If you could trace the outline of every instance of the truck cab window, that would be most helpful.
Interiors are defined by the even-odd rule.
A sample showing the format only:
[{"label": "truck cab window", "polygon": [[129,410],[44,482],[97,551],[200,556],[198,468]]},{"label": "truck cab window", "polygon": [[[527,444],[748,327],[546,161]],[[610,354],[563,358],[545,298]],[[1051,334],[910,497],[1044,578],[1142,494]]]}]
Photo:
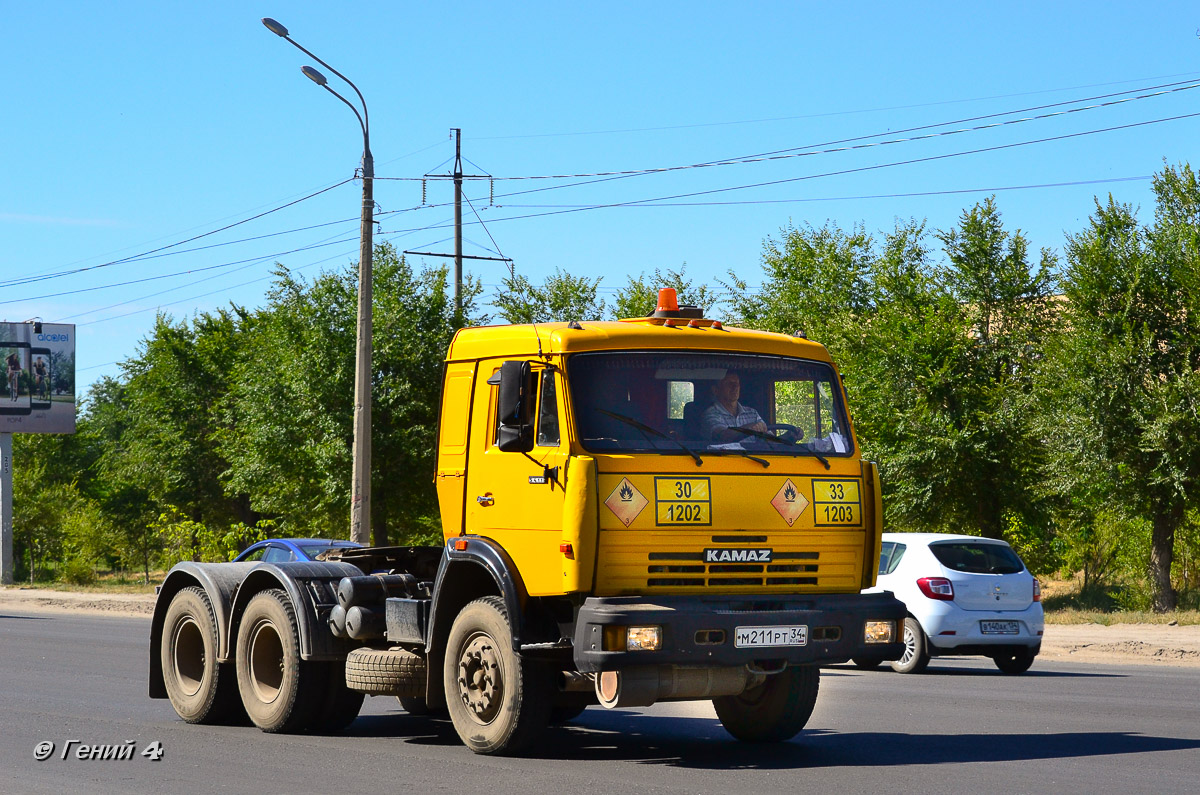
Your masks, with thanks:
[{"label": "truck cab window", "polygon": [[541,373],[538,403],[538,412],[536,445],[556,448],[560,443],[560,436],[557,404],[555,371],[547,369]]}]

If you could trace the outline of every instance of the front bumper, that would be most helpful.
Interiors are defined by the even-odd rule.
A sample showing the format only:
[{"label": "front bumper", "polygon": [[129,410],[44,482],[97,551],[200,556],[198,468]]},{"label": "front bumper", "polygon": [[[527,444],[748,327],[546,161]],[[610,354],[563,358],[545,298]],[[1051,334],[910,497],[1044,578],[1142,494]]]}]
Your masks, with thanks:
[{"label": "front bumper", "polygon": [[[773,664],[832,664],[863,656],[891,660],[902,657],[901,627],[906,613],[904,605],[889,593],[871,594],[827,594],[773,597],[715,596],[588,597],[578,612],[574,641],[574,660],[579,671],[596,672],[651,665],[715,666],[729,667],[758,662]],[[738,627],[782,627],[799,625],[809,628],[806,645],[736,648],[734,638]],[[660,626],[662,631],[661,648],[653,651],[604,650],[604,627],[609,626]],[[866,621],[895,621],[894,642],[866,644],[864,637]]]}]

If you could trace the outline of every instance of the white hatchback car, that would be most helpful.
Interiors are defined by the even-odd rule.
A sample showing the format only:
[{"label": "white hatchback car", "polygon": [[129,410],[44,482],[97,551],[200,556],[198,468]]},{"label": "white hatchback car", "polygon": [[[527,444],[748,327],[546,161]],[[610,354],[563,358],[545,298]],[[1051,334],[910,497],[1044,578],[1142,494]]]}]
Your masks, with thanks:
[{"label": "white hatchback car", "polygon": [[[982,655],[992,658],[1002,673],[1019,674],[1028,670],[1039,651],[1045,627],[1039,584],[1007,542],[965,535],[905,533],[884,533],[877,586],[870,591],[892,591],[908,608],[903,635],[905,654],[890,666],[899,673],[920,673],[934,656]],[[855,658],[854,663],[861,668],[874,668],[883,661],[870,658]]]}]

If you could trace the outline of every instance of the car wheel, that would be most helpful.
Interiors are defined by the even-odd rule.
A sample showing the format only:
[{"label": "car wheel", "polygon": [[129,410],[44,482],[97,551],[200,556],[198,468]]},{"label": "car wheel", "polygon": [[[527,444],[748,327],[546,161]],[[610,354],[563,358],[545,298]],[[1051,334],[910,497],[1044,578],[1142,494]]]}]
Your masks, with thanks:
[{"label": "car wheel", "polygon": [[790,739],[802,730],[811,715],[818,694],[820,671],[817,665],[797,665],[786,668],[782,673],[769,676],[764,683],[737,695],[713,698],[715,711],[725,729],[738,740],[749,742],[781,742]]},{"label": "car wheel", "polygon": [[920,673],[926,668],[930,660],[930,654],[925,634],[916,619],[910,616],[905,618],[903,628],[904,655],[899,659],[890,663],[893,670],[899,673],[907,674]]},{"label": "car wheel", "polygon": [[546,665],[521,657],[513,649],[510,622],[503,600],[498,597],[487,597],[470,602],[455,618],[448,637],[443,676],[448,711],[459,737],[472,751],[482,754],[512,754],[527,748],[547,726],[554,697],[554,683],[551,669]]},{"label": "car wheel", "polygon": [[328,676],[316,663],[301,661],[298,626],[293,606],[283,590],[271,589],[260,593],[251,598],[243,614],[237,637],[236,666],[239,691],[247,713],[255,725],[267,732],[294,732],[310,727],[319,717]]},{"label": "car wheel", "polygon": [[1018,649],[993,656],[993,660],[997,667],[1003,674],[1016,675],[1024,673],[1031,667],[1036,655],[1029,649]]},{"label": "car wheel", "polygon": [[877,668],[882,664],[883,660],[879,658],[869,657],[857,657],[850,660],[856,668],[863,670],[872,670]]}]

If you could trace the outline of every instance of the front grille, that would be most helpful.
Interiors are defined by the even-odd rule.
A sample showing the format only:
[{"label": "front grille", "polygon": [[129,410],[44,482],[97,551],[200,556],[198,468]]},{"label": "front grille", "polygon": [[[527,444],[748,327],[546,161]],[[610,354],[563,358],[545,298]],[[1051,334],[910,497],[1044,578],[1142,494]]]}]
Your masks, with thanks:
[{"label": "front grille", "polygon": [[[861,559],[864,539],[862,530],[742,534],[656,533],[605,530],[601,533],[597,586],[597,594],[638,593],[658,590],[683,593],[770,591],[793,592],[810,590],[833,591],[855,591],[861,581]],[[771,562],[747,560],[706,562],[704,549],[771,549]]]}]

